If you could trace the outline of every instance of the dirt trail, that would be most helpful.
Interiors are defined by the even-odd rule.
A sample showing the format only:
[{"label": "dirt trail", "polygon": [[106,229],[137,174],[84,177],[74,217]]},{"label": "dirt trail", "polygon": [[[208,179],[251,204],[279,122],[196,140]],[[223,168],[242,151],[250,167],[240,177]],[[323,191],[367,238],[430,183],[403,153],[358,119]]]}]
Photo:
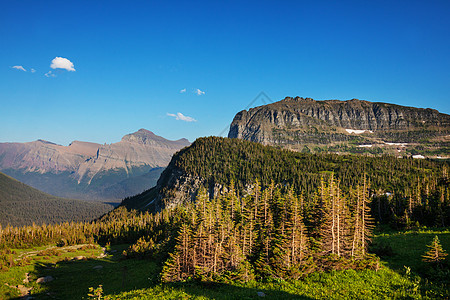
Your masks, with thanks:
[{"label": "dirt trail", "polygon": [[[51,246],[41,250],[31,251],[22,253],[14,260],[17,261],[18,261],[27,257],[33,256],[38,254],[39,252],[51,249],[66,250],[72,250],[70,249],[76,250],[79,248],[86,246],[97,246],[93,244],[78,244],[76,245],[67,246],[63,247]],[[103,252],[105,252],[105,250],[106,249],[102,248]]]}]

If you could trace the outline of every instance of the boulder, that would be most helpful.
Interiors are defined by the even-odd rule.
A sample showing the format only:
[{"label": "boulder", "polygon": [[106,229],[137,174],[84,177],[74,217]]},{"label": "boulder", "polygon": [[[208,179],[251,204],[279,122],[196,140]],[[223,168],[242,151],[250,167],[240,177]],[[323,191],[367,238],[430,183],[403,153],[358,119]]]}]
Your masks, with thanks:
[{"label": "boulder", "polygon": [[41,277],[36,280],[36,283],[45,283],[53,281],[55,279],[51,276],[44,276],[46,277]]}]

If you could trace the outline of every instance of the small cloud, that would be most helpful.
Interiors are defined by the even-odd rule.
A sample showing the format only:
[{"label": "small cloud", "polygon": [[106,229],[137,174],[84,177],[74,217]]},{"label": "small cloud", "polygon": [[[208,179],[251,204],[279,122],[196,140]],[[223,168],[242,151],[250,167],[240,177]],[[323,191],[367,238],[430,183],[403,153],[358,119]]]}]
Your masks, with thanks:
[{"label": "small cloud", "polygon": [[30,71],[32,72],[30,73],[35,73],[37,71],[33,68],[32,67]]},{"label": "small cloud", "polygon": [[26,72],[26,70],[23,66],[17,65],[16,66],[12,66],[12,68],[19,70],[21,70],[25,72]]},{"label": "small cloud", "polygon": [[53,69],[64,69],[68,71],[76,71],[74,67],[74,64],[69,60],[65,58],[61,57],[55,57],[52,61],[50,67]]},{"label": "small cloud", "polygon": [[180,93],[185,93],[186,92],[186,88],[182,89],[181,88]]},{"label": "small cloud", "polygon": [[198,121],[193,118],[188,116],[183,115],[182,113],[178,112],[177,114],[167,113],[167,116],[175,117],[176,120],[180,120],[188,122],[194,122]]},{"label": "small cloud", "polygon": [[51,72],[53,71],[50,71],[44,74],[46,77],[56,77],[56,75]]},{"label": "small cloud", "polygon": [[197,89],[193,92],[196,94],[200,96],[200,95],[204,95],[205,93],[206,92],[199,90],[201,89]]}]

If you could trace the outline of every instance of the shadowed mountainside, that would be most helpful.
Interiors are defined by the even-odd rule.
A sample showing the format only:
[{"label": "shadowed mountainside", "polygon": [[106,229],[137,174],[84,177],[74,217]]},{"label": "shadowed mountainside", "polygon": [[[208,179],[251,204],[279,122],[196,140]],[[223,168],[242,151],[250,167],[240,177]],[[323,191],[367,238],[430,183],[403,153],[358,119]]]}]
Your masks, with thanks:
[{"label": "shadowed mountainside", "polygon": [[68,199],[56,197],[42,192],[24,184],[0,172],[0,226],[10,225],[15,226],[20,226],[45,223],[50,224],[68,221],[90,221],[101,216],[112,209],[111,205],[95,202]]}]

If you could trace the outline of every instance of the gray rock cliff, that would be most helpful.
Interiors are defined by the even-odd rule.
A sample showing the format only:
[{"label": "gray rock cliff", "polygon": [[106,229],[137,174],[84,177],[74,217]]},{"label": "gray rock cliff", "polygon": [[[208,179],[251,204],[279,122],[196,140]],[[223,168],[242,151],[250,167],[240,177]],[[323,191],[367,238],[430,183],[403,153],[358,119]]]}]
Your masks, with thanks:
[{"label": "gray rock cliff", "polygon": [[293,97],[287,97],[282,100],[274,103],[245,110],[237,113],[231,124],[228,137],[248,140],[268,145],[288,145],[292,148],[306,144],[319,145],[328,145],[334,142],[348,142],[354,139],[355,135],[365,133],[364,137],[357,137],[361,143],[381,143],[385,141],[401,143],[416,143],[419,136],[421,140],[427,139],[447,144],[450,131],[450,115],[444,114],[430,108],[424,109],[377,102],[372,102],[355,99],[345,101],[333,100],[316,101],[310,98]]}]

